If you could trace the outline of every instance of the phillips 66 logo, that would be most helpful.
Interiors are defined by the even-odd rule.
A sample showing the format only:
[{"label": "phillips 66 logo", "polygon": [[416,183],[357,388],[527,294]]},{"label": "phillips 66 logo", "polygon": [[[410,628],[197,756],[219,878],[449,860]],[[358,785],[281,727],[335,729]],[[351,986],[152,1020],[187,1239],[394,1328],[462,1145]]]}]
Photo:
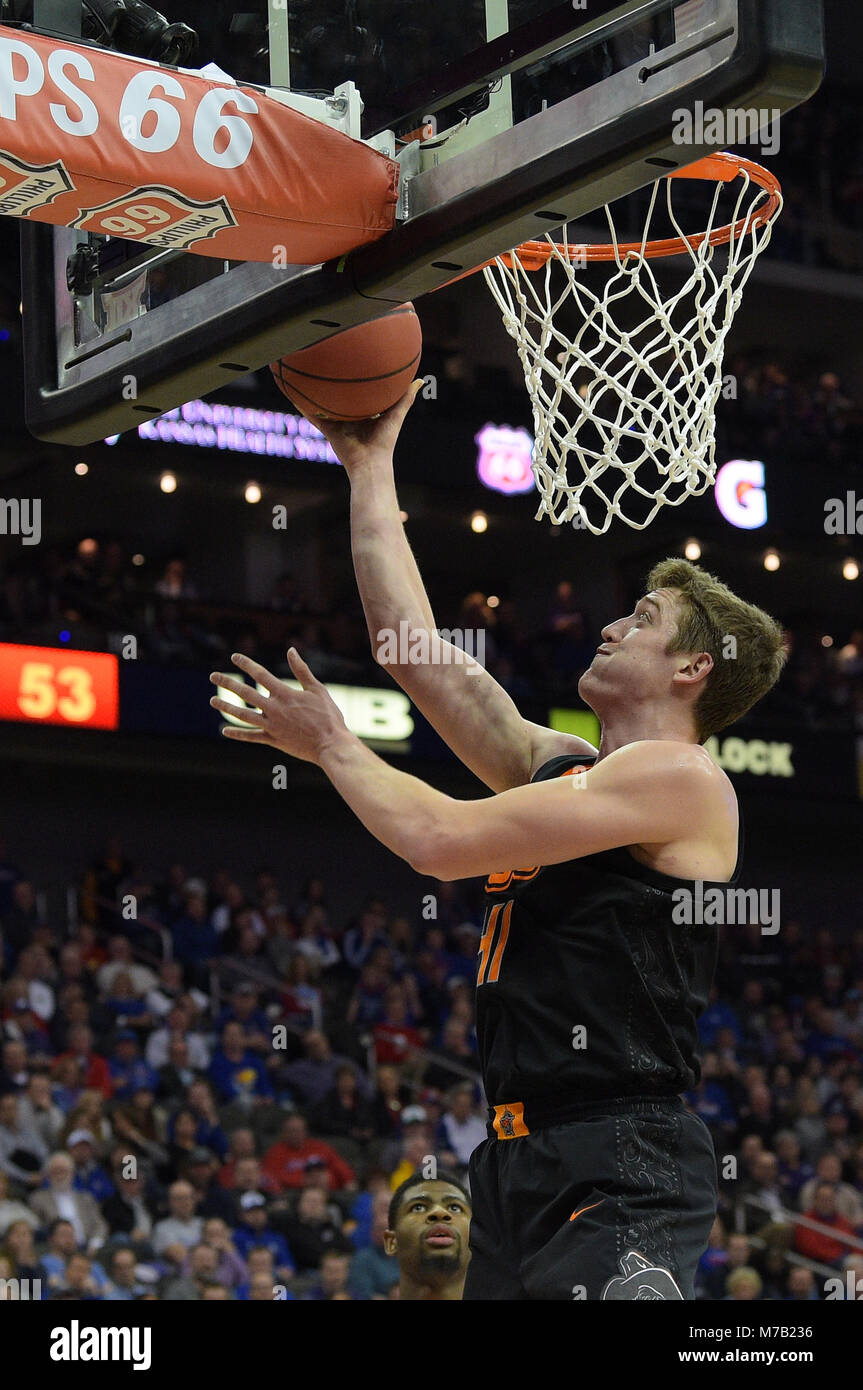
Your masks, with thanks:
[{"label": "phillips 66 logo", "polygon": [[506,494],[525,493],[534,488],[534,479],[531,466],[533,442],[528,430],[487,424],[474,437],[479,449],[477,471],[480,480],[486,487]]},{"label": "phillips 66 logo", "polygon": [[238,225],[225,198],[202,202],[186,197],[177,190],[154,186],[136,189],[96,208],[85,209],[71,225],[84,231],[142,241],[167,248],[185,249],[196,241],[212,237],[226,228]]}]

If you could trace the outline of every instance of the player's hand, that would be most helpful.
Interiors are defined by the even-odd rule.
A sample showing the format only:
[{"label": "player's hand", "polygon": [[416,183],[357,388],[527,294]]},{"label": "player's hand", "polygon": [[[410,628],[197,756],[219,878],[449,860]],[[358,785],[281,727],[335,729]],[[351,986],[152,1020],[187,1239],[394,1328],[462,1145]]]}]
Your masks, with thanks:
[{"label": "player's hand", "polygon": [[296,691],[257,662],[241,654],[234,654],[231,661],[256,684],[251,685],[234,676],[216,672],[210,674],[211,683],[240,697],[245,703],[239,706],[218,696],[211,697],[210,704],[222,713],[232,715],[252,727],[242,728],[229,724],[222,727],[222,735],[236,741],[267,744],[301,760],[317,763],[324,748],[332,739],[345,731],[344,719],[325,687],[317,680],[293,646],[288,652],[288,663],[303,689]]},{"label": "player's hand", "polygon": [[404,396],[392,407],[377,418],[359,421],[344,422],[311,415],[306,417],[328,440],[350,478],[353,471],[375,457],[391,458],[403,423],[423,383],[421,377],[413,382]]}]

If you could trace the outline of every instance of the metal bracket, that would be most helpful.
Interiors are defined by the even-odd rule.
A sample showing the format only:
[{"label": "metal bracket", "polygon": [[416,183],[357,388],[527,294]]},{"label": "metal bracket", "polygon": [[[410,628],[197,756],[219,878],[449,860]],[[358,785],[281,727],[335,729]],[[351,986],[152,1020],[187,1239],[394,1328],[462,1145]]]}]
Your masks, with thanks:
[{"label": "metal bracket", "polygon": [[397,221],[405,221],[410,215],[410,189],[412,181],[421,171],[422,141],[416,140],[407,144],[397,157],[401,169],[398,202],[396,213]]},{"label": "metal bracket", "polygon": [[332,95],[324,98],[317,98],[278,87],[270,87],[265,89],[268,96],[284,105],[345,134],[356,140],[361,140],[361,118],[363,110],[363,101],[355,83],[348,81],[337,87]]},{"label": "metal bracket", "polygon": [[79,296],[91,293],[93,283],[99,272],[99,247],[94,243],[80,245],[67,259],[66,270],[66,282],[69,292]]}]

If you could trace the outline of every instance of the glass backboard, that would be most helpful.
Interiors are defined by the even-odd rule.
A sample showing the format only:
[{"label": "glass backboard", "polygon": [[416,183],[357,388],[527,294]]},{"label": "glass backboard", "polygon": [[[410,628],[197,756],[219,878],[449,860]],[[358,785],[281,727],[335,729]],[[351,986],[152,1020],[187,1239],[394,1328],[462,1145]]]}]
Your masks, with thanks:
[{"label": "glass backboard", "polygon": [[199,62],[215,61],[243,82],[274,83],[307,93],[329,93],[344,80],[355,81],[363,97],[362,138],[391,130],[402,167],[399,221],[379,242],[321,267],[228,263],[59,228],[21,224],[28,427],[41,438],[78,445],[121,432],[341,329],[375,318],[396,303],[415,300],[501,251],[559,227],[714,151],[704,139],[675,143],[675,122],[681,110],[749,107],[786,112],[816,91],[823,68],[822,15],[818,0],[590,0],[584,5],[536,0],[437,0],[429,7],[365,0],[337,4],[322,0],[271,0],[268,33],[263,13],[234,25],[224,4],[197,7],[179,1],[161,8],[200,30]]}]

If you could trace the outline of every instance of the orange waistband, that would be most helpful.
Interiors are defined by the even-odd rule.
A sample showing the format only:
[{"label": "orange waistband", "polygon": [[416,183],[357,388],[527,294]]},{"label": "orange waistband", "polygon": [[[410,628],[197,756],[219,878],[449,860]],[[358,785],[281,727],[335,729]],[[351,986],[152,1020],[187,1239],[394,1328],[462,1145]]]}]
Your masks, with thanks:
[{"label": "orange waistband", "polygon": [[530,1131],[524,1120],[524,1104],[520,1102],[512,1102],[494,1107],[493,1128],[499,1140],[505,1140],[528,1135]]}]

